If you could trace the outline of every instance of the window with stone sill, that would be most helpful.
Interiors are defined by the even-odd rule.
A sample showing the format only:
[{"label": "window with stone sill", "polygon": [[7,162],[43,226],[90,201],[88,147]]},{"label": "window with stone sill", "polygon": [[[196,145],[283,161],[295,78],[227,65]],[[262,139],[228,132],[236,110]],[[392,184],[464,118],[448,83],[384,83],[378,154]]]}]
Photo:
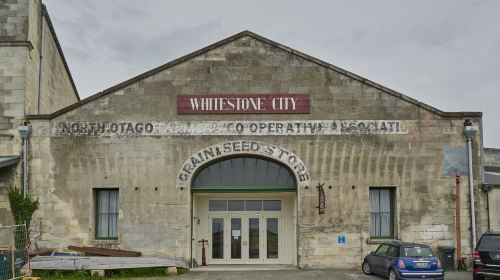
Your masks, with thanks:
[{"label": "window with stone sill", "polygon": [[96,240],[114,240],[118,239],[118,220],[119,198],[119,193],[118,189],[95,189],[96,205],[96,215],[95,236]]}]

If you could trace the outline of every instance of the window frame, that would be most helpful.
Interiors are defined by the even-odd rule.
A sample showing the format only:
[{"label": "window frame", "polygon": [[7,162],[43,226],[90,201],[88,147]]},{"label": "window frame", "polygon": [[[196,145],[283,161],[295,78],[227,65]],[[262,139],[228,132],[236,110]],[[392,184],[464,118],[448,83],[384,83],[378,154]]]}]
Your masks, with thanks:
[{"label": "window frame", "polygon": [[[94,188],[95,207],[94,216],[95,214],[95,219],[94,236],[95,240],[118,240],[118,233],[119,211],[120,193],[119,188]],[[106,237],[98,236],[99,231],[98,226],[99,228],[99,210],[100,212],[99,205],[99,198],[100,194],[99,193],[103,191],[116,191],[117,193],[117,212],[115,213],[107,213],[108,215],[108,225],[110,220],[110,215],[108,214],[116,214],[116,223],[117,227],[116,232],[116,236],[110,237],[109,236],[109,226],[108,229],[108,237]]]},{"label": "window frame", "polygon": [[387,252],[387,256],[392,258],[396,258],[400,257],[400,247],[392,245],[391,244]]},{"label": "window frame", "polygon": [[[375,251],[374,253],[378,256],[387,256],[387,254],[390,248],[390,245],[388,244],[381,244]],[[384,247],[386,247],[386,250],[384,252],[380,252],[380,250]]]},{"label": "window frame", "polygon": [[[396,211],[395,212],[396,206],[396,187],[379,186],[369,186],[369,195],[368,199],[369,207],[369,220],[370,230],[369,228],[370,239],[377,240],[391,239],[391,240],[396,238],[396,229],[395,225]],[[379,235],[372,235],[371,231],[372,219],[372,213],[377,213],[380,215],[381,212],[372,212],[370,203],[371,199],[371,190],[389,190],[390,210],[390,235],[386,236]],[[381,201],[380,197],[380,191],[378,200],[379,206]]]}]

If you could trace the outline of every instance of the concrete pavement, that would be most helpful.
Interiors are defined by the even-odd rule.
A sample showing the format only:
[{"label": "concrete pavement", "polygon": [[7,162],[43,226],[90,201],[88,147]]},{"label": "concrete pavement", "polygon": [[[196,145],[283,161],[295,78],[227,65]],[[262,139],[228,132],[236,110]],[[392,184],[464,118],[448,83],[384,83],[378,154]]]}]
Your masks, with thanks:
[{"label": "concrete pavement", "polygon": [[[177,277],[178,279],[187,280],[200,280],[204,279],[211,280],[232,280],[234,279],[241,280],[295,280],[311,279],[318,280],[383,280],[387,278],[371,275],[364,275],[360,270],[316,269],[287,269],[285,270],[246,271],[192,271],[186,274]],[[447,272],[445,278],[447,280],[472,280],[472,272]]]}]

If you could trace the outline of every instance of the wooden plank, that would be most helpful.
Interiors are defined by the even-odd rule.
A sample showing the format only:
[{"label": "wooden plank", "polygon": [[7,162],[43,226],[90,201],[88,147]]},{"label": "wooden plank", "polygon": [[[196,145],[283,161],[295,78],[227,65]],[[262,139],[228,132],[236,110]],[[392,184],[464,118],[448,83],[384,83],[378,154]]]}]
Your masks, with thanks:
[{"label": "wooden plank", "polygon": [[53,248],[39,248],[39,249],[31,251],[29,251],[30,258],[31,256],[40,255],[51,255],[56,250]]},{"label": "wooden plank", "polygon": [[37,256],[31,260],[31,269],[36,269],[75,270],[81,269],[90,270],[126,269],[129,268],[157,267],[174,267],[187,268],[189,267],[184,258],[164,257],[102,257],[90,256],[86,257],[74,256]]},{"label": "wooden plank", "polygon": [[68,249],[71,250],[81,252],[92,255],[104,256],[123,257],[139,257],[143,254],[140,252],[123,250],[111,249],[104,248],[88,247],[82,246],[84,247],[76,246],[68,246]]}]

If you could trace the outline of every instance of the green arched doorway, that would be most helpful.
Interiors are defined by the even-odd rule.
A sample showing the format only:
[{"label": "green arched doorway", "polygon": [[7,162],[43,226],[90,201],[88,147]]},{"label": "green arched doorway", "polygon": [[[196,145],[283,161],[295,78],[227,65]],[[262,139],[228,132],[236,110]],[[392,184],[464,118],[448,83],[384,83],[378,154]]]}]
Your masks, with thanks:
[{"label": "green arched doorway", "polygon": [[195,192],[295,192],[297,188],[296,180],[292,172],[285,166],[277,162],[263,158],[247,156],[240,156],[223,159],[215,162],[212,162],[201,168],[199,172],[194,176],[191,191]]},{"label": "green arched doorway", "polygon": [[263,157],[247,155],[238,155],[231,157],[227,157],[208,163],[200,168],[193,176],[191,187],[193,198],[193,255],[197,262],[201,264],[201,251],[197,241],[208,240],[208,245],[206,249],[206,257],[208,264],[296,264],[296,204],[297,183],[293,172],[286,166],[279,162]]}]

